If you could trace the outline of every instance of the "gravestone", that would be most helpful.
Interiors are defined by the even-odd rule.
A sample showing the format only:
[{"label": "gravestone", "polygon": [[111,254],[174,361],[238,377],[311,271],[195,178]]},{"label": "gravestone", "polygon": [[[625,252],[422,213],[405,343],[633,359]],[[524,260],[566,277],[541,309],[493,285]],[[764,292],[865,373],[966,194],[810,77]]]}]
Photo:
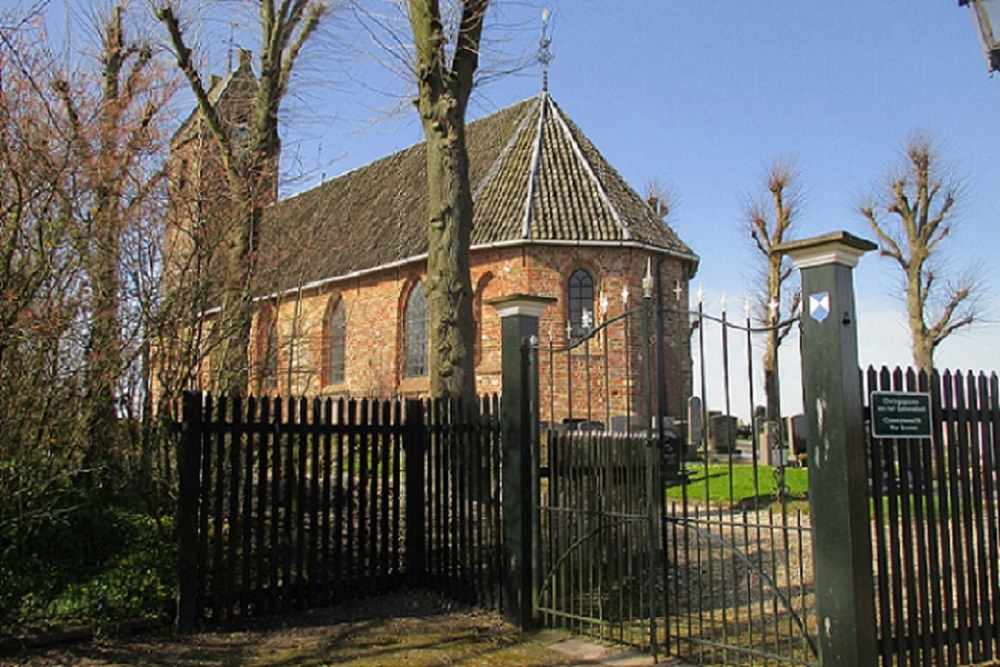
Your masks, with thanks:
[{"label": "gravestone", "polygon": [[805,465],[807,452],[807,430],[808,426],[805,415],[800,414],[788,417],[786,424],[786,431],[790,448],[791,458],[797,465]]},{"label": "gravestone", "polygon": [[759,428],[759,451],[760,461],[763,465],[772,466],[779,466],[783,465],[785,461],[785,457],[780,426],[780,422],[772,420],[765,420],[760,421]]},{"label": "gravestone", "polygon": [[709,431],[709,448],[712,453],[727,454],[736,452],[736,434],[738,426],[738,420],[732,416],[714,413],[710,415],[711,427]]}]

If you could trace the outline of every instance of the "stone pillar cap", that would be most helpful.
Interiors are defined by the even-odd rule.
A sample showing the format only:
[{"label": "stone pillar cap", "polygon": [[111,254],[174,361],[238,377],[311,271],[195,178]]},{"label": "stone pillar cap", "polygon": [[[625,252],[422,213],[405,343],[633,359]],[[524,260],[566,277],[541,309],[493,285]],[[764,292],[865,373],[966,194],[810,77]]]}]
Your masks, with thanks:
[{"label": "stone pillar cap", "polygon": [[540,317],[548,305],[558,300],[554,298],[519,293],[501,297],[487,301],[487,304],[493,306],[501,318],[512,316],[521,316]]},{"label": "stone pillar cap", "polygon": [[852,268],[857,265],[859,257],[867,252],[877,249],[878,245],[845,231],[835,232],[807,239],[780,244],[772,249],[772,254],[789,255],[798,269],[835,264],[840,264]]}]

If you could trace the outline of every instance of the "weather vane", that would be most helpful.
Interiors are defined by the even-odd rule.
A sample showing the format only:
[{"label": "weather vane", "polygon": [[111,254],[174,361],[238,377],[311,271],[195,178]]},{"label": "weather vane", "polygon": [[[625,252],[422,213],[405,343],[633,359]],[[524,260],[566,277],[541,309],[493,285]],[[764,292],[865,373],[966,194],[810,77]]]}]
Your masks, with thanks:
[{"label": "weather vane", "polygon": [[239,25],[236,22],[230,23],[230,31],[228,47],[227,62],[227,73],[233,71],[233,63],[234,41],[235,37],[234,36],[235,28]]},{"label": "weather vane", "polygon": [[537,60],[542,65],[543,71],[542,87],[543,91],[548,91],[548,70],[555,55],[550,51],[551,39],[548,33],[548,29],[549,9],[544,9],[542,15],[543,26],[542,29],[542,35],[539,41],[539,48],[537,52]]}]

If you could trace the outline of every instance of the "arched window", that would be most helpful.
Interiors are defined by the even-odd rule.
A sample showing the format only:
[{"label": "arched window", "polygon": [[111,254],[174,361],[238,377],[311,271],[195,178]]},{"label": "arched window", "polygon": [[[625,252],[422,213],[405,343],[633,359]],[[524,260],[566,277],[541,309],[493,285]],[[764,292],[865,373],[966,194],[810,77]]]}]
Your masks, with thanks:
[{"label": "arched window", "polygon": [[586,269],[576,269],[570,276],[568,284],[568,314],[571,338],[579,338],[588,334],[594,325],[594,279]]},{"label": "arched window", "polygon": [[332,298],[328,306],[324,318],[324,384],[329,385],[341,384],[344,380],[345,360],[346,328],[345,309],[341,298]]},{"label": "arched window", "polygon": [[494,277],[491,272],[486,272],[478,281],[473,300],[474,336],[474,365],[478,367],[482,361],[483,351],[483,306],[484,294],[489,287]]},{"label": "arched window", "polygon": [[419,377],[426,376],[428,372],[428,318],[426,296],[423,284],[418,281],[412,288],[407,298],[404,316],[405,335],[404,366],[403,373],[405,377]]},{"label": "arched window", "polygon": [[270,305],[264,305],[260,312],[258,320],[257,343],[258,375],[258,384],[260,393],[269,393],[277,390],[278,368],[278,346],[277,325],[274,310]]}]

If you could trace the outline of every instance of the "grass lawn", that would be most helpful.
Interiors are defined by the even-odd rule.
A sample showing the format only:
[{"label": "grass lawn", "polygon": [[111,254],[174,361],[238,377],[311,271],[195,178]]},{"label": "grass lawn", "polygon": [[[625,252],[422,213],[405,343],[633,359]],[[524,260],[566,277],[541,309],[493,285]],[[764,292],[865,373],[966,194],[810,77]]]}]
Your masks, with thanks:
[{"label": "grass lawn", "polygon": [[[689,476],[687,487],[687,498],[695,500],[706,500],[712,503],[730,504],[757,497],[775,497],[777,493],[777,484],[773,467],[758,466],[755,480],[754,467],[749,464],[709,464],[707,469],[702,463],[686,465]],[[784,482],[790,499],[806,499],[808,490],[808,474],[805,468],[784,468]],[[667,489],[667,499],[680,500],[684,491],[683,486],[679,485]]]}]

